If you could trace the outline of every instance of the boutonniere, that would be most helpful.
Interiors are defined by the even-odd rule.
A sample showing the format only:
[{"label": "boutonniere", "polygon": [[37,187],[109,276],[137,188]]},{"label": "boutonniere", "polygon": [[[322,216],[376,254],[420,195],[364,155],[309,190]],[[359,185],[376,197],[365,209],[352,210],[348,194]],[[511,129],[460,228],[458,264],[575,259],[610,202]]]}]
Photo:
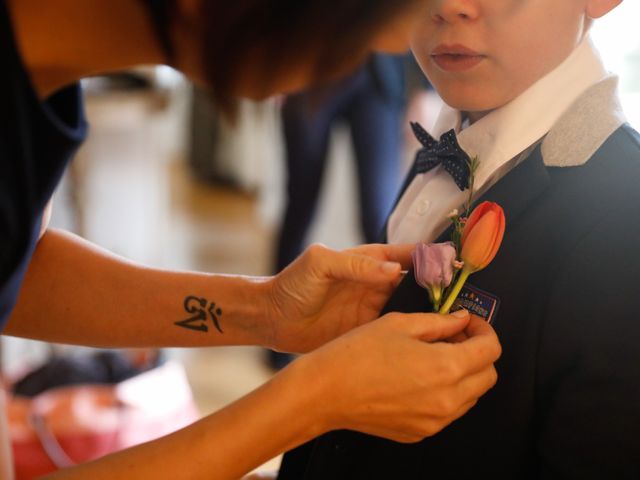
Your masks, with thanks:
[{"label": "boutonniere", "polygon": [[470,275],[485,268],[494,258],[502,242],[505,228],[505,218],[503,210],[498,204],[491,202],[483,202],[470,212],[472,202],[475,176],[479,163],[477,157],[469,159],[469,196],[462,215],[455,209],[449,216],[453,225],[451,241],[437,244],[418,243],[413,253],[414,272],[417,283],[427,290],[435,312],[447,314]]}]

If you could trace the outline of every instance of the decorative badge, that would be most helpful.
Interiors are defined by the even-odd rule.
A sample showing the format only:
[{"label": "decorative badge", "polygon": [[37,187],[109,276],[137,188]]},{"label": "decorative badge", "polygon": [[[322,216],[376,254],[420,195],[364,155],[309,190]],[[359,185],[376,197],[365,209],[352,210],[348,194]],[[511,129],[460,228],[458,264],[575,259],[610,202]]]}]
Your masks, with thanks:
[{"label": "decorative badge", "polygon": [[486,321],[491,324],[496,317],[500,302],[499,298],[472,285],[466,284],[461,290],[458,296],[454,301],[450,311],[455,311],[460,309],[464,309],[482,318]]}]

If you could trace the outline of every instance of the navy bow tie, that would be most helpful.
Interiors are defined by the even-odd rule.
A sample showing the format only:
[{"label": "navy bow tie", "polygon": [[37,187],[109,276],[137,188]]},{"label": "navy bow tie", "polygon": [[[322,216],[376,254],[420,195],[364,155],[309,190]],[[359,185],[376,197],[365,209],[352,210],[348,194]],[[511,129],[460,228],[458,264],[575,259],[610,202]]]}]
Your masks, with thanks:
[{"label": "navy bow tie", "polygon": [[416,137],[423,146],[417,153],[415,163],[416,173],[426,173],[440,164],[452,177],[459,189],[463,191],[469,187],[470,167],[469,168],[470,157],[459,147],[454,130],[450,130],[441,136],[440,141],[436,141],[423,127],[416,122],[411,122],[411,126]]}]

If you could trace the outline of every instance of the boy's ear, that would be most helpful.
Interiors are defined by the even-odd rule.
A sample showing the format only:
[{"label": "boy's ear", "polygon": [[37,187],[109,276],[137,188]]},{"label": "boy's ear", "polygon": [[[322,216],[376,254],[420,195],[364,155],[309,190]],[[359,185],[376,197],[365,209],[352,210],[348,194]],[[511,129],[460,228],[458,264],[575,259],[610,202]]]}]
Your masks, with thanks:
[{"label": "boy's ear", "polygon": [[587,0],[586,11],[587,16],[593,19],[602,17],[608,13],[620,4],[624,0]]}]

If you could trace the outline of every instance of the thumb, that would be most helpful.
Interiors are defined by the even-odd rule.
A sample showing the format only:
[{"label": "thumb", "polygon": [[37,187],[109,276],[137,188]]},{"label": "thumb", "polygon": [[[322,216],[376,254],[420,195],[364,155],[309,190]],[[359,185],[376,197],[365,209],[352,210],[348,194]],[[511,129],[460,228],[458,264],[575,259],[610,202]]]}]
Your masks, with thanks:
[{"label": "thumb", "polygon": [[417,320],[412,323],[413,328],[412,337],[428,342],[434,342],[447,339],[463,331],[469,323],[470,319],[469,313],[465,310],[459,310],[451,314],[443,315],[434,313],[430,314],[415,314]]},{"label": "thumb", "polygon": [[367,255],[345,252],[338,252],[326,249],[325,252],[326,257],[322,267],[329,278],[340,280],[347,280],[372,284],[391,281],[396,279],[400,276],[401,270],[401,264],[397,262],[379,260]]}]

